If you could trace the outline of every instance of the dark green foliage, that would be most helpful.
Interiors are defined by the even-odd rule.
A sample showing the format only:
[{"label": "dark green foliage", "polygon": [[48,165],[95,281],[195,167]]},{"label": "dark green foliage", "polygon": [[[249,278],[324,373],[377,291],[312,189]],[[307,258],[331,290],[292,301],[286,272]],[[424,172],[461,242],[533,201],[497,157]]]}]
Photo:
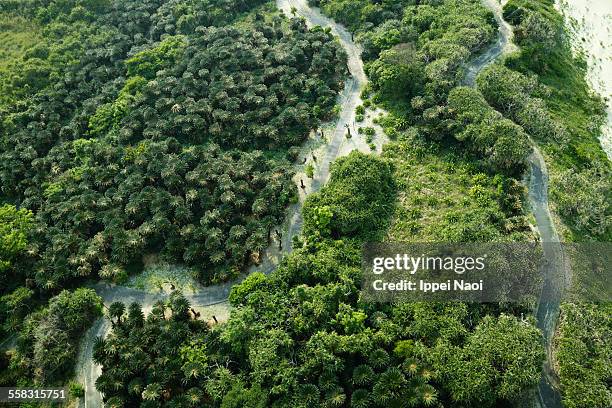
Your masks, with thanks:
[{"label": "dark green foliage", "polygon": [[80,288],[72,292],[65,290],[50,300],[47,307],[29,315],[25,321],[18,338],[17,353],[11,360],[11,366],[8,370],[14,370],[15,374],[20,373],[29,383],[33,382],[39,384],[55,384],[62,383],[71,374],[71,368],[77,353],[78,341],[80,337],[102,312],[102,301],[93,290]]},{"label": "dark green foliage", "polygon": [[[22,66],[31,55],[45,60],[50,69],[45,83],[16,86],[29,92],[14,95],[20,102],[0,107],[4,114],[0,129],[0,193],[36,213],[32,247],[21,268],[43,289],[63,287],[70,279],[97,275],[121,282],[130,270],[138,270],[143,253],[161,253],[166,260],[207,268],[202,281],[223,280],[237,273],[268,244],[269,228],[282,220],[285,206],[295,198],[288,161],[284,160],[288,148],[301,142],[334,105],[336,92],[341,89],[345,54],[329,33],[321,29],[308,30],[303,22],[268,13],[243,14],[264,3],[235,0],[213,1],[60,1],[16,3],[2,0],[0,10],[37,21],[46,37],[43,44],[25,51]],[[265,157],[257,148],[273,151]],[[232,24],[239,15],[241,24]]]},{"label": "dark green foliage", "polygon": [[[314,194],[309,196],[304,206],[305,233],[325,237],[332,236],[356,237],[370,237],[375,231],[384,229],[384,223],[393,208],[394,188],[389,165],[376,157],[352,151],[347,157],[339,158],[332,166],[331,179],[328,185],[324,186],[320,193]],[[325,216],[324,211],[328,211],[332,214],[328,225],[322,226],[321,217]]]},{"label": "dark green foliage", "polygon": [[208,274],[200,276],[205,281],[228,278],[228,273],[236,273],[247,262],[249,254],[258,252],[267,246],[268,230],[281,221],[284,208],[292,199],[295,191],[287,165],[266,158],[261,152],[225,152],[215,145],[193,146],[185,149],[173,138],[160,142],[143,142],[133,148],[114,147],[94,140],[81,140],[53,149],[45,159],[57,171],[53,182],[40,185],[39,193],[23,203],[37,211],[39,264],[45,266],[35,275],[39,285],[58,284],[72,277],[93,275],[97,270],[102,278],[121,279],[126,276],[126,266],[139,261],[143,253],[160,253],[168,260],[194,265],[207,265]]},{"label": "dark green foliage", "polygon": [[441,373],[441,378],[446,384],[454,400],[469,406],[496,406],[496,401],[515,401],[520,394],[534,385],[540,377],[540,367],[544,360],[544,351],[540,345],[541,335],[538,329],[530,322],[521,321],[515,317],[502,314],[496,318],[488,316],[483,319],[473,332],[469,334],[463,347],[454,347],[447,343],[439,343],[432,357],[438,361],[432,366]]},{"label": "dark green foliage", "polygon": [[[347,2],[330,0],[318,2],[326,13],[356,29],[359,33],[357,38],[365,47],[364,56],[370,60],[365,67],[371,82],[368,92],[375,91],[373,99],[391,111],[392,117],[383,119],[383,126],[388,134],[394,135],[412,125],[418,125],[424,134],[435,140],[444,141],[449,137],[458,140],[478,158],[484,158],[487,170],[517,176],[524,168],[525,160],[530,150],[526,135],[521,128],[494,111],[477,92],[468,89],[453,90],[463,79],[465,64],[494,38],[494,22],[490,13],[480,2],[453,0],[420,3],[396,1],[373,5],[359,2],[351,8],[351,13],[362,13],[357,22],[348,16]],[[375,9],[381,11],[384,23],[371,18],[370,12]],[[402,10],[401,19],[384,12],[385,8]],[[526,114],[523,123],[529,124],[533,123]]]},{"label": "dark green foliage", "polygon": [[532,136],[539,139],[563,143],[568,137],[567,130],[551,116],[547,109],[545,102],[537,95],[546,95],[546,90],[541,88],[536,78],[529,78],[517,72],[500,65],[493,65],[482,72],[478,78],[478,88],[489,103],[519,124]]},{"label": "dark green foliage", "polygon": [[353,31],[358,30],[365,26],[372,26],[380,24],[389,19],[401,13],[404,5],[414,3],[414,0],[397,0],[374,2],[367,0],[310,0],[309,3],[315,6],[322,8],[324,12],[330,15],[337,21],[341,23]]},{"label": "dark green foliage", "polygon": [[610,353],[612,349],[612,307],[609,303],[600,305],[586,304],[572,304],[566,303],[562,307],[556,356],[559,364],[559,374],[561,382],[564,406],[568,408],[607,407],[612,405],[612,391],[610,387],[612,360]]},{"label": "dark green foliage", "polygon": [[[105,367],[97,388],[106,392],[107,400],[138,401],[140,393],[129,396],[125,385],[136,381],[143,396],[166,406],[180,398],[188,398],[192,387],[199,387],[211,407],[309,407],[328,406],[374,407],[450,405],[477,401],[485,408],[519,397],[518,392],[537,383],[542,359],[538,332],[531,321],[522,322],[515,318],[499,314],[500,308],[490,305],[413,303],[395,304],[365,304],[359,301],[361,274],[361,245],[364,240],[383,232],[391,215],[385,203],[392,202],[395,193],[391,179],[391,167],[382,159],[355,152],[334,164],[330,182],[305,207],[306,227],[302,242],[271,275],[255,274],[233,288],[230,300],[235,307],[228,322],[194,342],[192,333],[180,332],[185,339],[170,338],[165,329],[173,318],[159,319],[164,313],[155,309],[143,326],[156,334],[162,331],[161,339],[145,337],[147,347],[141,348],[143,334],[117,322],[109,341],[100,341],[96,354]],[[176,356],[150,368],[146,375],[130,368],[124,357],[132,359],[134,347],[144,353],[143,361],[160,361],[159,351],[172,346],[169,356],[181,349],[181,362],[194,361],[179,374]],[[461,379],[455,374],[463,367],[476,367],[472,374]],[[342,240],[328,238],[333,230]],[[363,220],[377,220],[366,227]],[[122,386],[112,389],[115,379]],[[358,227],[351,230],[349,220]],[[499,317],[482,318],[488,314]],[[358,197],[348,198],[349,192]]]},{"label": "dark green foliage", "polygon": [[[339,88],[341,70],[334,67],[344,57],[329,35],[321,30],[310,31],[294,21],[295,32],[288,36],[282,28],[259,27],[261,31],[249,31],[233,28],[214,28],[198,30],[198,35],[186,46],[181,63],[158,73],[154,80],[149,82],[123,122],[119,132],[122,139],[132,142],[143,137],[157,139],[170,133],[182,141],[198,143],[204,140],[213,140],[222,145],[242,147],[263,146],[287,146],[299,143],[320,118],[315,112],[327,111],[333,107],[336,92]],[[136,56],[128,61],[128,74],[144,75],[149,68],[131,69],[131,63],[140,57]],[[157,53],[164,54],[163,47],[157,46]]]},{"label": "dark green foliage", "polygon": [[[283,18],[260,0],[149,0],[143,1],[89,0],[0,0],[0,27],[9,51],[0,46],[0,92],[0,205],[9,202],[15,205],[0,207],[0,322],[3,336],[20,331],[18,352],[3,367],[2,384],[61,382],[71,370],[80,337],[96,316],[85,303],[78,312],[65,303],[63,315],[57,308],[67,295],[63,292],[40,310],[50,295],[87,278],[104,278],[119,282],[142,267],[144,254],[158,253],[164,261],[194,266],[202,282],[221,281],[238,274],[269,245],[270,229],[282,221],[286,206],[297,197],[287,152],[301,142],[333,106],[346,69],[344,53],[331,34],[321,29],[308,30],[302,21]],[[113,305],[110,312],[116,328],[127,319],[144,325],[142,312]],[[172,306],[176,320],[188,321],[187,305],[178,299]],[[155,382],[137,392],[152,396],[161,390]],[[85,295],[77,290],[73,302]],[[195,387],[190,399],[202,393]]]},{"label": "dark green foliage", "polygon": [[0,298],[0,321],[2,324],[2,334],[8,333],[13,334],[19,331],[27,314],[32,311],[34,302],[32,298],[34,293],[31,289],[22,286],[7,294],[1,297]]},{"label": "dark green foliage", "polygon": [[106,339],[99,338],[94,348],[94,360],[105,368],[96,382],[97,389],[105,394],[105,403],[121,402],[122,406],[149,406],[145,404],[160,404],[165,401],[163,406],[202,406],[205,394],[203,381],[215,370],[207,360],[206,340],[208,332],[205,322],[192,320],[187,312],[189,304],[182,294],[174,292],[167,303],[158,302],[144,321],[138,304],[130,305],[128,316],[120,320],[112,319],[114,330]]},{"label": "dark green foliage", "polygon": [[449,113],[451,134],[458,140],[465,143],[470,148],[486,159],[489,164],[494,171],[507,174],[520,174],[524,168],[527,157],[531,152],[528,137],[521,127],[509,120],[504,118],[500,113],[490,107],[478,90],[465,87],[456,87],[449,93],[447,109]]},{"label": "dark green foliage", "polygon": [[[419,114],[425,109],[445,102],[446,95],[462,78],[462,68],[467,61],[481,50],[495,37],[495,25],[491,14],[480,2],[469,0],[449,0],[418,2],[410,0],[399,0],[376,2],[361,0],[357,1],[337,0],[311,0],[310,3],[321,7],[324,12],[357,33],[356,38],[364,47],[363,57],[368,61],[366,68],[374,89],[380,93],[377,99],[393,112],[402,115],[408,112]],[[416,101],[411,104],[411,99],[417,97]]]},{"label": "dark green foliage", "polygon": [[418,55],[413,44],[402,44],[381,52],[380,57],[367,66],[367,73],[375,90],[380,92],[382,96],[399,99],[409,99],[421,93],[425,74],[425,65],[421,60],[421,55]]},{"label": "dark green foliage", "polygon": [[596,165],[591,168],[576,172],[570,169],[554,176],[552,181],[556,187],[552,195],[557,204],[559,213],[563,217],[572,221],[572,226],[587,238],[608,241],[612,240],[612,170],[609,166],[601,165]]}]

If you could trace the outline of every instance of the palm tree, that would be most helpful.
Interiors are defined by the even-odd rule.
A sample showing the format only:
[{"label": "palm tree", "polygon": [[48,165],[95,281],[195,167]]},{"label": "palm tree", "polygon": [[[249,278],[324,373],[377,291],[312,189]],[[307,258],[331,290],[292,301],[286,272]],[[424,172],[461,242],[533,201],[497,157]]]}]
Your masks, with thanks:
[{"label": "palm tree", "polygon": [[353,392],[351,399],[351,408],[368,408],[372,406],[372,402],[370,399],[370,391],[363,389],[358,389]]},{"label": "palm tree", "polygon": [[381,405],[391,405],[394,401],[398,401],[406,391],[406,387],[408,383],[401,371],[395,367],[391,367],[381,374],[373,388],[373,395],[376,402]]},{"label": "palm tree", "polygon": [[416,375],[420,367],[418,362],[416,359],[410,358],[406,359],[402,365],[403,370],[411,376],[412,376]]},{"label": "palm tree", "polygon": [[142,391],[142,396],[143,400],[148,401],[153,401],[158,400],[161,396],[162,391],[162,387],[160,384],[156,383],[152,383],[152,384],[147,385],[143,392]]},{"label": "palm tree", "polygon": [[346,400],[346,395],[343,390],[341,386],[337,386],[332,389],[326,393],[326,397],[325,406],[332,407],[338,407],[343,406]]},{"label": "palm tree", "polygon": [[[125,312],[125,306],[123,303],[119,302],[113,302],[110,306],[108,310],[109,316],[114,327],[115,324],[120,325],[121,323],[121,319],[123,315]],[[113,318],[117,320],[113,322]]]},{"label": "palm tree", "polygon": [[372,352],[368,358],[369,362],[373,367],[378,369],[383,368],[388,365],[390,359],[388,353],[383,349],[377,349]]},{"label": "palm tree", "polygon": [[194,407],[199,406],[201,406],[201,403],[204,397],[204,394],[201,389],[200,389],[196,387],[189,389],[186,393],[187,398],[190,406]]},{"label": "palm tree", "polygon": [[169,301],[169,306],[173,313],[172,315],[173,319],[178,320],[185,320],[189,319],[189,313],[190,303],[180,292],[176,291],[171,294]]},{"label": "palm tree", "polygon": [[353,372],[352,379],[353,384],[358,385],[367,385],[373,380],[374,376],[374,372],[372,368],[367,365],[363,364],[354,368]]},{"label": "palm tree", "polygon": [[125,403],[122,398],[118,397],[119,396],[115,396],[110,398],[105,403],[105,407],[112,408],[124,408],[126,407]]},{"label": "palm tree", "polygon": [[432,386],[428,384],[424,384],[417,387],[416,389],[416,393],[423,405],[428,406],[433,406],[437,402],[438,398],[438,394],[436,389]]},{"label": "palm tree", "polygon": [[299,384],[297,392],[297,399],[296,403],[302,406],[309,407],[316,406],[319,402],[320,394],[319,390],[317,386],[313,384]]},{"label": "palm tree", "polygon": [[93,347],[93,361],[100,365],[104,365],[106,356],[106,342],[104,338],[100,337],[96,337]]},{"label": "palm tree", "polygon": [[140,303],[133,302],[128,309],[128,322],[131,328],[139,328],[143,327],[144,323],[144,315],[141,309]]},{"label": "palm tree", "polygon": [[144,383],[142,378],[138,377],[131,380],[128,385],[128,392],[132,395],[138,395],[140,396],[144,390]]}]

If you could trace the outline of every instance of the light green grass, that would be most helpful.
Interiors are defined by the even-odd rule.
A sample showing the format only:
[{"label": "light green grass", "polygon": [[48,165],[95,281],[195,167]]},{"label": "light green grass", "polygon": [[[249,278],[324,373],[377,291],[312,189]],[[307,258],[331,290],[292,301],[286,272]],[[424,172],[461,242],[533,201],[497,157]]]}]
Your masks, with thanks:
[{"label": "light green grass", "polygon": [[0,15],[0,106],[11,101],[10,94],[11,94],[10,87],[12,73],[24,63],[23,58],[29,48],[43,41],[39,28],[20,17],[5,15]]},{"label": "light green grass", "polygon": [[[414,139],[404,139],[387,145],[382,156],[392,161],[394,168],[394,178],[398,187],[398,202],[389,233],[389,240],[399,242],[482,242],[506,240],[515,240],[519,241],[530,239],[529,224],[527,219],[521,212],[522,189],[518,186],[510,192],[506,189],[509,180],[500,175],[494,176],[483,173],[474,162],[474,158],[464,158],[452,150],[443,150]],[[508,207],[517,207],[513,214],[508,214]],[[515,199],[513,205],[508,204]]]},{"label": "light green grass", "polygon": [[181,290],[184,293],[192,293],[196,291],[198,286],[194,277],[194,270],[183,266],[172,265],[164,263],[155,263],[148,266],[139,274],[130,278],[127,284],[128,287],[131,287],[151,293],[156,293],[172,284],[177,290]]}]

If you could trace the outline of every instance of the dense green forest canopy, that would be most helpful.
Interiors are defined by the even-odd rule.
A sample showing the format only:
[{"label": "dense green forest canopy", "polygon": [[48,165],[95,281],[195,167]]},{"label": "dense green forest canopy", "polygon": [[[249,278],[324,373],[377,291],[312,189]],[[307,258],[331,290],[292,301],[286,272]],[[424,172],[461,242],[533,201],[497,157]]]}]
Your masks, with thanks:
[{"label": "dense green forest canopy", "polygon": [[291,147],[300,143],[332,110],[345,70],[345,54],[329,33],[319,28],[309,30],[301,20],[287,20],[261,1],[148,1],[0,1],[2,19],[21,18],[32,20],[32,36],[44,36],[22,52],[14,52],[11,72],[0,81],[8,97],[0,108],[0,177],[3,199],[34,212],[29,251],[12,273],[17,285],[30,278],[42,290],[57,290],[75,279],[98,276],[119,282],[139,266],[144,253],[160,253],[165,260],[198,266],[202,282],[223,280],[240,272],[268,244],[271,228],[283,219],[284,209],[296,196],[289,164],[294,158]]},{"label": "dense green forest canopy", "polygon": [[[601,154],[586,123],[597,115],[602,105],[586,91],[583,73],[572,71],[568,88],[561,79],[573,63],[551,1],[510,0],[505,15],[514,24],[522,51],[480,74],[477,89],[462,86],[466,64],[495,39],[494,16],[477,0],[312,0],[315,5],[353,31],[363,46],[370,86],[363,91],[364,107],[384,106],[391,114],[378,120],[393,140],[380,157],[355,152],[332,165],[330,183],[305,201],[303,234],[295,239],[294,250],[272,274],[254,273],[231,290],[232,312],[228,322],[211,328],[190,311],[190,303],[177,291],[146,315],[138,304],[112,303],[106,313],[113,330],[95,345],[94,358],[103,368],[96,385],[109,407],[299,407],[508,406],[525,399],[539,381],[544,354],[539,333],[526,305],[439,303],[371,304],[360,300],[361,245],[369,240],[478,242],[533,239],[523,202],[525,191],[519,180],[533,141],[561,155],[563,166],[553,167],[552,181],[581,194],[564,194],[561,186],[551,192],[579,239],[609,236],[609,169],[593,164]],[[215,0],[0,0],[0,24],[11,47],[0,67],[0,312],[3,335],[17,334],[17,350],[1,359],[0,385],[66,384],[82,334],[102,312],[101,299],[88,289],[60,290],[91,277],[123,282],[129,272],[140,270],[143,254],[159,253],[165,261],[201,266],[199,280],[209,283],[235,276],[269,244],[271,231],[297,196],[290,164],[309,130],[330,116],[346,70],[346,56],[328,30],[306,27],[304,21],[282,17],[265,1]],[[605,319],[607,309],[565,307],[559,349],[561,377],[566,402],[582,407],[578,396],[593,383],[588,398],[595,405],[606,399],[606,342],[592,342],[591,332],[606,334],[606,323],[586,325],[579,318]],[[580,109],[570,113],[564,100],[576,101]]]},{"label": "dense green forest canopy", "polygon": [[554,8],[554,1],[511,0],[504,7],[504,18],[513,25],[518,51],[504,57],[503,61],[487,68],[477,79],[478,91],[452,89],[462,84],[466,63],[495,37],[495,22],[491,13],[479,1],[465,0],[425,1],[402,0],[377,2],[337,0],[310,0],[311,4],[321,7],[322,11],[347,26],[363,46],[367,72],[371,81],[371,88],[364,93],[367,105],[380,104],[392,113],[381,123],[389,134],[394,135],[414,125],[421,135],[472,154],[474,160],[482,160],[486,170],[520,178],[530,151],[528,138],[539,145],[551,159],[551,195],[568,229],[569,240],[595,239],[608,241],[612,232],[611,167],[598,141],[599,129],[604,117],[602,100],[593,94],[585,78],[585,63],[574,56],[562,17]]},{"label": "dense green forest canopy", "polygon": [[[231,302],[235,308],[228,323],[210,330],[188,315],[188,302],[177,293],[165,304],[158,304],[146,319],[137,305],[116,307],[118,314],[110,314],[115,329],[108,338],[97,343],[94,358],[103,365],[103,373],[96,383],[111,406],[303,407],[326,406],[378,407],[423,406],[493,406],[520,398],[521,392],[537,383],[543,357],[538,330],[528,321],[522,321],[510,314],[515,311],[491,305],[441,304],[430,303],[368,304],[359,300],[361,269],[360,247],[364,240],[385,232],[385,221],[379,231],[360,215],[393,201],[396,189],[386,160],[354,152],[334,165],[329,185],[309,199],[301,243],[271,275],[253,274],[232,289]],[[332,224],[322,221],[331,213],[340,215]],[[369,169],[368,177],[352,169]],[[352,200],[339,200],[349,193],[356,195]],[[378,217],[390,217],[392,212],[383,210]],[[348,229],[356,220],[359,230]]]},{"label": "dense green forest canopy", "polygon": [[371,82],[365,96],[372,96],[372,102],[380,104],[391,112],[387,129],[388,133],[394,134],[412,125],[417,127],[424,136],[449,144],[458,141],[465,150],[473,154],[476,160],[481,159],[488,170],[517,177],[523,170],[530,150],[526,134],[523,129],[495,112],[478,92],[470,89],[454,90],[464,80],[466,63],[495,38],[495,24],[492,14],[479,1],[459,0],[435,2],[393,1],[376,3],[323,0],[310,2],[321,7],[326,13],[345,24],[356,33],[356,39],[363,45],[366,70]]},{"label": "dense green forest canopy", "polygon": [[3,39],[0,72],[0,313],[2,338],[17,338],[17,350],[1,358],[1,384],[64,384],[71,375],[80,337],[101,312],[101,301],[92,290],[61,291],[78,286],[89,278],[103,278],[118,282],[142,268],[143,254],[158,254],[166,261],[195,266],[203,283],[222,281],[240,273],[269,243],[271,229],[283,220],[286,206],[297,198],[291,166],[296,148],[314,127],[331,114],[346,71],[346,55],[330,33],[320,28],[307,29],[303,21],[285,18],[266,1],[191,1],[1,0],[0,17]]},{"label": "dense green forest canopy", "polygon": [[[3,384],[23,385],[32,384],[56,384],[72,375],[73,366],[79,347],[80,336],[96,318],[102,316],[102,299],[91,289],[79,288],[72,292],[65,290],[50,299],[48,305],[28,315],[23,322],[23,326],[17,338],[17,349],[0,377]],[[23,287],[12,293],[9,299],[3,298],[4,304],[13,308],[9,310],[17,315],[10,317],[9,322],[14,322],[17,317],[23,318],[23,310],[33,306],[32,292]],[[6,366],[5,356],[2,356],[2,364]]]},{"label": "dense green forest canopy", "polygon": [[[585,78],[586,64],[572,50],[568,33],[553,0],[510,0],[504,7],[504,18],[512,24],[519,50],[486,69],[477,79],[477,90],[459,88],[463,62],[469,58],[469,37],[461,36],[478,29],[487,33],[486,25],[494,23],[477,1],[381,1],[312,0],[327,14],[343,22],[364,46],[364,58],[371,61],[368,72],[374,85],[364,105],[384,105],[392,114],[380,122],[389,134],[397,136],[402,142],[387,149],[386,155],[393,160],[398,172],[399,202],[389,235],[393,239],[426,239],[480,237],[485,240],[506,238],[504,232],[510,232],[513,240],[529,237],[528,222],[522,209],[524,198],[520,182],[511,179],[522,174],[529,149],[528,142],[537,144],[544,153],[550,173],[550,196],[553,210],[563,219],[562,234],[567,241],[599,240],[610,241],[612,231],[612,168],[599,143],[600,127],[604,119],[602,100],[592,92]],[[568,305],[563,308],[558,354],[564,404],[575,407],[609,406],[612,400],[609,383],[605,384],[606,371],[600,368],[611,365],[605,339],[610,320],[607,305]],[[442,65],[459,69],[445,72],[444,81],[432,82],[436,57],[434,50],[454,56],[458,64]],[[482,157],[481,173],[470,180],[461,164],[466,160],[473,169]],[[466,193],[472,198],[462,206],[460,192],[473,183],[474,187]],[[433,148],[420,140],[422,136],[440,143]],[[428,47],[441,37],[445,47]],[[409,128],[412,135],[404,141],[403,130]],[[505,178],[496,191],[490,187]],[[455,20],[454,30],[444,31]],[[436,191],[446,196],[439,200]]]}]

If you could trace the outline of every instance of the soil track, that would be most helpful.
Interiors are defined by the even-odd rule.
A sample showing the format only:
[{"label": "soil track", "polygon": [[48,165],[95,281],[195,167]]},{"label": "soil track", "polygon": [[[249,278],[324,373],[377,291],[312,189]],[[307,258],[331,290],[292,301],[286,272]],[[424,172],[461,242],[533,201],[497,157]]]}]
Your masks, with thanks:
[{"label": "soil track", "polygon": [[[272,244],[264,255],[261,265],[250,268],[249,272],[258,271],[269,273],[275,269],[283,255],[291,252],[291,238],[299,233],[303,224],[301,210],[306,195],[319,190],[329,179],[331,162],[355,149],[370,153],[370,148],[362,136],[357,135],[355,123],[355,108],[361,103],[360,91],[367,82],[361,57],[361,47],[353,41],[351,33],[342,26],[308,5],[307,0],[277,0],[277,7],[288,16],[294,15],[304,18],[309,26],[319,25],[330,29],[347,53],[348,59],[347,66],[351,74],[340,97],[341,111],[328,141],[315,152],[303,151],[301,158],[308,158],[313,154],[317,154],[317,167],[313,179],[309,180],[301,172],[296,175],[296,183],[301,177],[306,183],[307,189],[300,192],[299,202],[289,208],[285,223],[281,228],[283,232],[282,245]],[[562,256],[557,235],[548,210],[548,186],[546,165],[535,144],[534,152],[530,158],[531,174],[529,185],[529,200],[536,219],[544,247],[545,256],[551,261],[550,265],[558,265]],[[101,318],[85,333],[76,367],[77,380],[85,386],[84,407],[103,407],[102,396],[95,388],[95,382],[102,370],[92,360],[93,345],[97,337],[106,335],[110,328],[107,319]],[[480,72],[507,52],[514,50],[511,27],[503,20],[500,4],[494,0],[484,0],[484,4],[492,10],[500,28],[498,40],[469,64],[466,68],[465,85],[475,86],[475,79]],[[220,320],[227,319],[230,309],[227,299],[232,286],[240,282],[244,277],[234,281],[198,289],[195,294],[185,294],[192,306],[206,317],[212,313]],[[545,289],[541,298],[548,301],[540,301],[537,313],[538,325],[543,331],[549,357],[551,352],[551,341],[559,311],[559,300],[553,301],[559,287],[556,272],[560,270],[552,267],[545,277]],[[128,304],[138,301],[145,312],[149,311],[155,302],[166,297],[169,293],[152,294],[124,287],[99,284],[94,287],[107,306],[116,301]],[[547,362],[539,388],[539,398],[541,407],[554,408],[560,406],[558,394],[552,384],[552,371]],[[376,151],[380,151],[386,140],[379,127],[375,127],[377,131]],[[350,126],[353,138],[346,138],[346,124]],[[371,126],[370,117],[364,126]]]}]

